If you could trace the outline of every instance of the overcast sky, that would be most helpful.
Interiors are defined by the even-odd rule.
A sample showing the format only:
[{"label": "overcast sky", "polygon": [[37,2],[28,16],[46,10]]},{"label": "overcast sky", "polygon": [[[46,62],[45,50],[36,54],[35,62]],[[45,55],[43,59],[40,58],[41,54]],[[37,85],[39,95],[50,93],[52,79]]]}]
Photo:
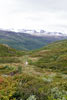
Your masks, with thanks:
[{"label": "overcast sky", "polygon": [[4,28],[9,29],[7,28],[22,29],[43,29],[47,31],[58,31],[62,32],[67,33],[67,0],[0,0],[0,28]]}]

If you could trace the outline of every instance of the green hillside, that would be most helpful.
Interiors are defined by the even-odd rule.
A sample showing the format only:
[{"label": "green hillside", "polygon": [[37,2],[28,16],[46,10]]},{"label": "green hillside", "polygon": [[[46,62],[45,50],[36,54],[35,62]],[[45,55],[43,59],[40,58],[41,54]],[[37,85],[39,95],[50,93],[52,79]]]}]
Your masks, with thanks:
[{"label": "green hillside", "polygon": [[18,51],[9,47],[10,46],[4,45],[0,45],[0,100],[67,100],[67,40],[63,40],[65,41],[59,41],[51,44],[45,47],[35,51],[28,51],[30,52],[24,51]]},{"label": "green hillside", "polygon": [[13,56],[21,56],[25,54],[25,51],[23,51],[17,50],[12,48],[7,45],[3,44],[0,44],[0,57],[4,57]]},{"label": "green hillside", "polygon": [[64,41],[59,41],[51,44],[39,50],[36,51],[32,51],[34,52],[30,55],[33,57],[35,57],[39,59],[35,62],[33,64],[37,66],[42,68],[46,68],[51,69],[57,71],[55,70],[60,71],[65,71],[63,72],[67,73],[67,40],[62,40]]},{"label": "green hillside", "polygon": [[12,48],[7,45],[4,45],[0,44],[0,63],[13,63],[14,62],[15,63],[20,62],[19,57],[25,55],[26,53],[26,51],[18,51]]}]

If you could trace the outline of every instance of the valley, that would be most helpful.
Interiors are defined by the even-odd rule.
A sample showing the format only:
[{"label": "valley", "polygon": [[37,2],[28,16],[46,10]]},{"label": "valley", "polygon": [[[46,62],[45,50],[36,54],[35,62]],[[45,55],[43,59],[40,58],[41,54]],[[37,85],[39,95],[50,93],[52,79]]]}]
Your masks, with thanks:
[{"label": "valley", "polygon": [[50,43],[61,40],[67,39],[67,35],[64,34],[59,32],[52,32],[54,33],[50,32],[45,32],[44,30],[44,34],[42,29],[40,33],[39,33],[33,30],[35,32],[30,34],[30,31],[29,30],[25,31],[27,30],[23,31],[18,31],[18,32],[7,30],[0,30],[0,44],[5,44],[15,49],[20,50],[34,50],[42,48],[44,46],[45,46]]},{"label": "valley", "polygon": [[53,43],[52,43],[42,48],[37,50],[27,51],[19,51],[11,48],[11,47],[4,45],[0,45],[0,99],[3,100],[67,100],[67,40],[62,40],[64,41],[60,41]]},{"label": "valley", "polygon": [[0,100],[67,100],[67,0],[0,0]]}]

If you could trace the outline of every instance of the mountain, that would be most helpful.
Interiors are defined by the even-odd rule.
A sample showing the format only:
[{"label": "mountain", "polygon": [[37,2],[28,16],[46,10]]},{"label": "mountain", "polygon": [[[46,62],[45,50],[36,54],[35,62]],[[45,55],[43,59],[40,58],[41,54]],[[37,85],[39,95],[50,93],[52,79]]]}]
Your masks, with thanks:
[{"label": "mountain", "polygon": [[[0,30],[0,43],[2,44],[6,44],[11,47],[19,50],[32,50],[40,48],[50,43],[58,40],[62,40],[67,38],[67,37],[65,34],[54,32],[55,33],[48,32],[44,32],[46,31],[42,30],[39,32],[38,32],[35,30],[18,30],[18,32],[16,32],[13,30]],[[57,35],[58,34],[60,35]]]},{"label": "mountain", "polygon": [[55,71],[61,71],[65,73],[67,73],[67,40],[62,40],[64,41],[60,41],[53,43],[49,44],[49,45],[44,47],[41,49],[34,51],[31,52],[31,57],[37,58],[38,60],[33,63],[32,61],[32,63],[37,66],[42,68],[51,69]]},{"label": "mountain", "polygon": [[59,32],[46,32],[45,30],[41,30],[37,31],[38,30],[32,30],[22,29],[18,29],[17,32],[25,33],[30,34],[36,36],[55,36],[53,37],[62,36],[67,36],[67,34]]}]

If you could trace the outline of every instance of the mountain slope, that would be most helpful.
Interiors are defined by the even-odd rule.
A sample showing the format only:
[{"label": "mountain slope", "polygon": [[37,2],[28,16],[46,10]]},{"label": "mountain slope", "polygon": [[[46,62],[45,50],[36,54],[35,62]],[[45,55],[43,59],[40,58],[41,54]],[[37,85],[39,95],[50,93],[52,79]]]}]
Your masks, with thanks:
[{"label": "mountain slope", "polygon": [[23,54],[24,56],[26,52],[24,51],[18,51],[12,48],[7,45],[4,45],[0,44],[0,64],[11,63],[19,63],[20,62],[19,57],[23,56]]},{"label": "mountain slope", "polygon": [[12,57],[17,56],[21,56],[25,54],[25,51],[18,51],[8,46],[9,45],[0,44],[0,57]]},{"label": "mountain slope", "polygon": [[50,35],[46,36],[38,36],[25,33],[17,32],[10,31],[0,30],[0,43],[2,44],[6,44],[13,48],[20,50],[31,50],[40,48],[48,44],[49,43],[59,40],[61,40],[67,38],[66,36],[57,36],[59,37],[53,36],[48,36]]},{"label": "mountain slope", "polygon": [[0,57],[13,56],[17,55],[16,54],[16,50],[11,48],[7,45],[4,45],[0,44]]},{"label": "mountain slope", "polygon": [[[3,100],[34,100],[32,99],[39,100],[66,100],[67,98],[67,74],[65,74],[67,70],[67,65],[66,67],[67,62],[66,59],[67,61],[67,40],[63,40],[65,41],[61,41],[53,43],[45,47],[35,51],[31,51],[26,54],[27,55],[22,56],[22,55],[18,57],[17,52],[21,53],[24,51],[18,51],[9,47],[10,46],[4,45],[0,45],[0,99]],[[60,68],[58,65],[61,63],[61,64]],[[65,58],[60,56],[62,56],[65,55]],[[60,59],[61,61],[62,59],[62,64],[61,62]],[[57,62],[58,60],[60,62]],[[28,62],[28,64],[25,63]],[[53,62],[55,61],[56,63]],[[62,72],[57,72],[60,71]],[[51,64],[52,62],[52,66]],[[65,66],[63,65],[65,64]],[[59,57],[61,58],[58,58]],[[57,63],[57,66],[56,64]],[[33,65],[30,65],[31,64]]]},{"label": "mountain slope", "polygon": [[67,40],[62,40],[64,41],[60,41],[53,43],[52,43],[49,45],[41,49],[36,51],[32,51],[31,56],[38,59],[38,60],[33,63],[33,64],[42,68],[46,68],[51,69],[57,71],[55,70],[60,71],[67,73]]}]

